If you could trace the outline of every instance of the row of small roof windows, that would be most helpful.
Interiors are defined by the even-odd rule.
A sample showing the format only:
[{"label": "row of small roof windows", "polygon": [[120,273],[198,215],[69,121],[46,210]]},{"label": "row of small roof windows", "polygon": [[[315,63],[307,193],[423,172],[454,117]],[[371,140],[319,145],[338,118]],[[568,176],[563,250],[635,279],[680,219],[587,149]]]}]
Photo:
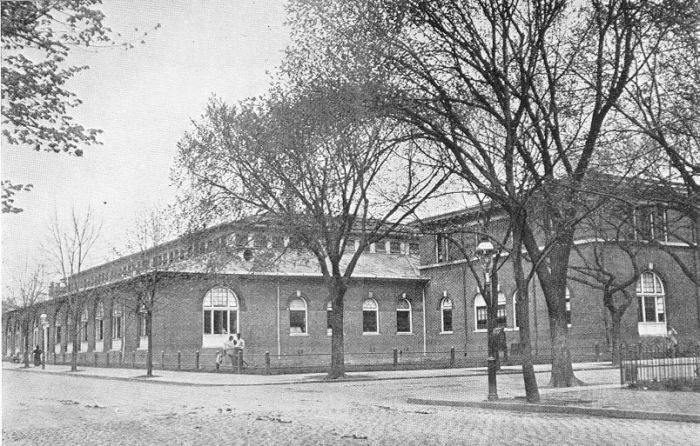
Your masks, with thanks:
[{"label": "row of small roof windows", "polygon": [[[139,270],[187,259],[194,256],[221,249],[228,246],[238,248],[264,248],[271,249],[288,247],[293,249],[301,246],[298,240],[292,237],[275,236],[269,237],[263,234],[254,235],[250,234],[233,234],[212,239],[200,240],[186,247],[169,249],[151,257],[131,261],[115,267],[105,267],[105,270],[77,280],[78,287],[92,286],[130,274]],[[407,254],[414,255],[419,255],[419,244],[415,242],[408,242],[404,243],[398,240],[389,240],[372,244],[368,252],[373,253]],[[346,252],[355,252],[359,247],[359,239],[349,239],[346,245]]]}]

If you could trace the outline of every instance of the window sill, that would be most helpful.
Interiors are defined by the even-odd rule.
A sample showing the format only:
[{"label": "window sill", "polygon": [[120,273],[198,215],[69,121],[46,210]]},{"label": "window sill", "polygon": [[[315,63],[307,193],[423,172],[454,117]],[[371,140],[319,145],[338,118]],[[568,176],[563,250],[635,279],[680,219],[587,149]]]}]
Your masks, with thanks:
[{"label": "window sill", "polygon": [[378,332],[363,332],[362,335],[365,336],[375,336],[381,334]]},{"label": "window sill", "polygon": [[472,332],[476,333],[486,333],[489,331],[486,329],[477,329]]},{"label": "window sill", "polygon": [[403,335],[412,335],[415,333],[411,332],[397,332],[396,334],[400,336]]},{"label": "window sill", "polygon": [[454,332],[452,331],[441,331],[440,334],[454,334]]},{"label": "window sill", "polygon": [[289,333],[289,336],[296,337],[302,337],[309,336],[309,334],[307,333]]},{"label": "window sill", "polygon": [[509,331],[519,331],[519,327],[508,327],[504,330]]}]

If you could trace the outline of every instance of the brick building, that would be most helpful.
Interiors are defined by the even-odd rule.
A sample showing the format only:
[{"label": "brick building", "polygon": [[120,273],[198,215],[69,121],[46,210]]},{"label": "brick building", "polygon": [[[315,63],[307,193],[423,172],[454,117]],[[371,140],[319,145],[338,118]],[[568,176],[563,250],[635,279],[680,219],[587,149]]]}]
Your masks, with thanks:
[{"label": "brick building", "polygon": [[[258,366],[267,351],[280,364],[296,367],[330,364],[329,298],[315,258],[293,247],[294,241],[277,233],[228,223],[189,235],[144,252],[124,257],[73,276],[68,287],[52,286],[50,300],[28,310],[14,310],[3,314],[3,352],[7,357],[23,348],[20,319],[27,316],[30,321],[30,345],[45,345],[50,360],[63,360],[72,350],[66,288],[79,297],[81,307],[79,328],[81,361],[108,364],[142,358],[146,345],[144,316],[134,298],[138,279],[156,267],[160,278],[153,318],[153,344],[157,363],[192,365],[195,361],[209,364],[230,333],[241,332],[246,341],[246,356]],[[459,362],[481,363],[486,356],[486,304],[477,289],[472,268],[476,237],[472,229],[479,225],[479,209],[475,208],[423,220],[420,237],[403,233],[372,246],[361,256],[345,299],[345,346],[347,363],[383,362],[394,351],[423,363],[455,348]],[[698,274],[698,253],[691,247],[696,238],[692,224],[688,233],[671,235],[668,209],[657,208],[636,218],[630,233],[640,242],[638,258],[643,270],[635,290],[636,298],[622,319],[622,334],[624,342],[661,341],[671,325],[678,331],[682,345],[700,341],[700,296],[697,288],[677,265],[679,259]],[[605,354],[610,341],[610,321],[598,290],[571,280],[567,286],[567,309],[573,360],[592,359],[597,352]],[[549,356],[549,325],[544,297],[536,279],[530,285],[530,322],[533,353],[543,361]],[[506,261],[500,273],[497,322],[505,328],[508,345],[516,346],[518,338],[511,267]],[[576,243],[583,253],[589,252],[600,240],[581,230]],[[496,214],[489,228],[495,235],[504,230],[508,221]],[[627,267],[612,254],[612,263],[623,270]],[[357,249],[358,240],[351,240],[349,250]],[[644,229],[647,220],[656,235]],[[657,243],[643,243],[651,236]],[[47,321],[42,328],[42,313]],[[673,257],[662,246],[672,250]]]}]

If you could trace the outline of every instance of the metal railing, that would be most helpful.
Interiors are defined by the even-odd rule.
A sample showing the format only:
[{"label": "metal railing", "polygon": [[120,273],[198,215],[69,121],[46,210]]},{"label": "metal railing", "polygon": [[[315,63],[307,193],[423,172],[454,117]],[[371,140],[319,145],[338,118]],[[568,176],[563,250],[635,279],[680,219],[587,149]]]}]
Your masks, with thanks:
[{"label": "metal railing", "polygon": [[682,349],[675,346],[671,348],[665,346],[636,344],[634,345],[622,345],[620,354],[620,376],[621,384],[640,387],[662,384],[667,387],[690,386],[700,386],[700,346]]}]

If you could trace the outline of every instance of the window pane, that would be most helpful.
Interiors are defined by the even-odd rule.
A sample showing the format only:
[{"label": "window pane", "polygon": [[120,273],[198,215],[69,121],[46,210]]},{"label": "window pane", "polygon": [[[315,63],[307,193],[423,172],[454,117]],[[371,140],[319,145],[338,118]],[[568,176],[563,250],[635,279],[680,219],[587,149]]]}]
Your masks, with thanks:
[{"label": "window pane", "polygon": [[397,254],[401,252],[401,243],[398,241],[391,241],[390,244],[390,252],[393,254]]},{"label": "window pane", "polygon": [[487,329],[487,307],[483,306],[476,307],[477,329],[481,330],[482,329]]},{"label": "window pane", "polygon": [[383,241],[375,243],[375,252],[378,253],[386,253],[386,243]]},{"label": "window pane", "polygon": [[445,332],[449,332],[453,331],[452,320],[452,310],[450,309],[443,309],[442,313],[443,323],[443,331]]},{"label": "window pane", "polygon": [[237,315],[238,317],[238,312],[235,310],[230,310],[229,313],[229,333],[237,333],[238,331],[237,324],[238,320]]},{"label": "window pane", "polygon": [[497,326],[501,327],[505,327],[507,324],[506,308],[505,304],[501,305],[500,303],[497,307]]},{"label": "window pane", "polygon": [[402,333],[406,333],[411,332],[410,315],[410,311],[404,310],[397,310],[397,332]]},{"label": "window pane", "polygon": [[663,322],[665,321],[665,317],[664,298],[662,297],[657,297],[656,300],[656,310],[658,318],[657,317],[658,322]]},{"label": "window pane", "polygon": [[306,328],[305,317],[306,313],[302,310],[290,310],[290,333],[306,333]]},{"label": "window pane", "polygon": [[204,334],[211,334],[211,311],[209,310],[205,310],[204,313],[203,323],[204,329]]},{"label": "window pane", "polygon": [[217,310],[213,312],[214,319],[213,322],[213,334],[226,334],[225,328],[228,322],[227,318],[228,310]]},{"label": "window pane", "polygon": [[329,330],[329,334],[331,329],[332,331],[331,320],[331,314],[332,314],[331,310],[327,310],[327,330]]},{"label": "window pane", "polygon": [[654,301],[653,297],[644,299],[644,303],[645,321],[648,322],[656,322],[656,310]]},{"label": "window pane", "polygon": [[377,312],[371,310],[369,311],[363,311],[363,332],[377,332]]},{"label": "window pane", "polygon": [[61,344],[62,328],[61,326],[56,326],[55,328],[56,344]]},{"label": "window pane", "polygon": [[294,299],[289,303],[289,307],[290,311],[305,311],[306,309],[306,305],[304,301],[300,299]]}]

